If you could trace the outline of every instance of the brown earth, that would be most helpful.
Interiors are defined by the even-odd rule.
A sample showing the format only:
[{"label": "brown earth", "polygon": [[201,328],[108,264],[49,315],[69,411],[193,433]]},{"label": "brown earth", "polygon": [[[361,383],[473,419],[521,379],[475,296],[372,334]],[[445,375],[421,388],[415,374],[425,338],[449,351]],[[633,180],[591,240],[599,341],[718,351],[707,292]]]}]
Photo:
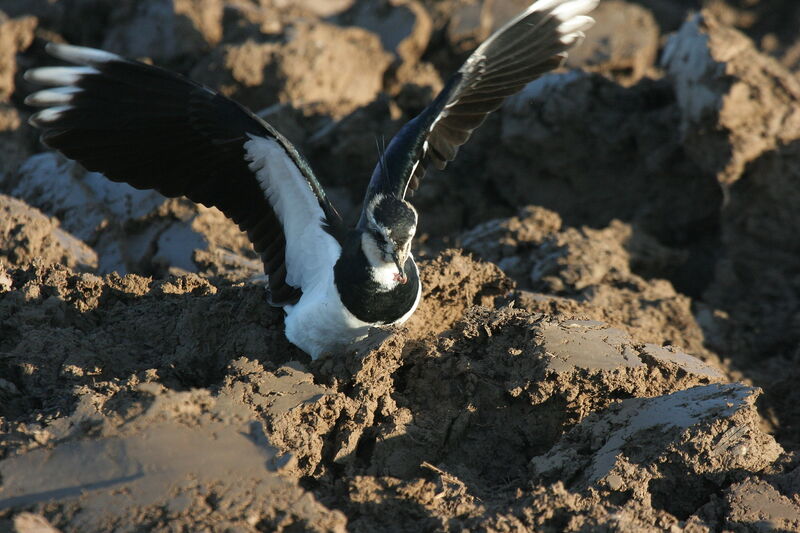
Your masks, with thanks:
[{"label": "brown earth", "polygon": [[282,312],[266,304],[258,259],[238,229],[217,211],[111,182],[43,149],[26,123],[24,69],[49,62],[42,50],[47,39],[103,47],[177,69],[251,106],[298,144],[345,215],[354,216],[374,162],[376,136],[389,136],[426,104],[471,49],[529,2],[522,0],[302,0],[148,0],[140,2],[8,0],[0,3],[0,531],[32,532],[155,531],[800,531],[800,269],[800,97],[797,4],[788,0],[604,0],[597,11],[598,24],[564,70],[528,86],[488,120],[448,170],[429,174],[415,198],[422,224],[416,245],[425,294],[419,309],[402,329],[380,332],[349,352],[312,361],[284,338]]}]

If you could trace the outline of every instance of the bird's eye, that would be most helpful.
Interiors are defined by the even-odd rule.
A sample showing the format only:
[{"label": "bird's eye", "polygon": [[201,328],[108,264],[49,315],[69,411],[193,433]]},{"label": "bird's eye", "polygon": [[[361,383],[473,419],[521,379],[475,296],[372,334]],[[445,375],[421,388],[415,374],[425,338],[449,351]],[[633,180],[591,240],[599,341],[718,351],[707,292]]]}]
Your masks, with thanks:
[{"label": "bird's eye", "polygon": [[372,235],[377,245],[382,248],[386,246],[388,244],[384,236],[381,232],[373,231]]}]

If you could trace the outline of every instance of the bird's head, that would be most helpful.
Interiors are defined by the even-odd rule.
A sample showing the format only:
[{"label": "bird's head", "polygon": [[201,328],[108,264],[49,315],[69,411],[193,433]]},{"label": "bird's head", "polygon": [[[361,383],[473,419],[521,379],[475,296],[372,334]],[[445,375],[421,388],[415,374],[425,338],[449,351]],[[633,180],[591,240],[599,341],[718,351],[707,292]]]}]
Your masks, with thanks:
[{"label": "bird's head", "polygon": [[410,254],[411,242],[415,234],[418,216],[416,211],[410,203],[390,195],[377,194],[368,204],[366,210],[366,229],[364,233],[362,244],[365,254],[373,267],[378,268],[393,264],[397,270],[393,280],[403,283],[407,282],[404,267]]}]

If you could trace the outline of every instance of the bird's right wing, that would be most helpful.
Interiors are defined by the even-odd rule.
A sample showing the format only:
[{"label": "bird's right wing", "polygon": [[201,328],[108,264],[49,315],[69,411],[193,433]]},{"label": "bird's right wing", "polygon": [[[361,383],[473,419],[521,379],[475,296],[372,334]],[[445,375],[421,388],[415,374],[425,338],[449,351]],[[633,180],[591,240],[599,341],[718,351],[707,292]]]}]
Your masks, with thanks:
[{"label": "bird's right wing", "polygon": [[416,189],[430,163],[441,170],[455,158],[460,146],[467,142],[474,130],[481,125],[489,114],[500,107],[506,98],[520,91],[525,85],[562,64],[566,58],[568,50],[584,38],[583,32],[594,24],[594,20],[586,14],[598,5],[599,0],[539,0],[494,33],[473,52],[457,73],[453,75],[436,98],[421,114],[404,126],[391,142],[371,181],[365,204],[378,192],[393,194],[402,199],[408,190]]},{"label": "bird's right wing", "polygon": [[25,73],[28,81],[58,87],[37,92],[25,99],[28,105],[46,108],[31,116],[30,123],[42,130],[42,141],[90,170],[100,172],[112,180],[126,182],[139,189],[154,189],[169,197],[186,196],[194,201],[219,208],[246,232],[256,251],[261,254],[269,283],[271,301],[276,305],[293,304],[318,273],[331,270],[342,248],[332,235],[337,234],[342,222],[305,161],[282,135],[242,106],[177,74],[100,50],[50,43],[46,50],[55,57],[81,66],[36,68]]}]

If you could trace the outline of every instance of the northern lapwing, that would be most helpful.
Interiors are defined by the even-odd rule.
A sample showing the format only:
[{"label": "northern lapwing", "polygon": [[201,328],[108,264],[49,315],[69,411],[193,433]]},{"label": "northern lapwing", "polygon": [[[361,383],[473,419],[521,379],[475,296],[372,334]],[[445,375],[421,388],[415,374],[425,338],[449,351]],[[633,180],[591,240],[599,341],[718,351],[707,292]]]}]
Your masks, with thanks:
[{"label": "northern lapwing", "polygon": [[539,0],[488,38],[472,53],[428,107],[399,131],[381,155],[369,182],[359,219],[351,228],[341,219],[304,157],[277,130],[242,106],[208,88],[170,71],[96,49],[51,43],[45,48],[51,56],[78,66],[35,68],[24,73],[27,81],[56,87],[33,93],[25,99],[27,105],[44,107],[30,118],[30,123],[41,130],[44,144],[115,181],[128,183],[137,189],[154,189],[169,197],[185,196],[198,203],[217,207],[246,232],[257,253],[261,255],[268,280],[269,302],[285,310],[285,332],[287,339],[313,357],[341,350],[368,335],[370,328],[404,323],[418,307],[422,291],[418,271],[410,250],[419,217],[406,196],[418,187],[428,165],[442,170],[490,113],[530,82],[564,63],[567,50],[579,42],[594,20],[587,16],[599,0]]}]

